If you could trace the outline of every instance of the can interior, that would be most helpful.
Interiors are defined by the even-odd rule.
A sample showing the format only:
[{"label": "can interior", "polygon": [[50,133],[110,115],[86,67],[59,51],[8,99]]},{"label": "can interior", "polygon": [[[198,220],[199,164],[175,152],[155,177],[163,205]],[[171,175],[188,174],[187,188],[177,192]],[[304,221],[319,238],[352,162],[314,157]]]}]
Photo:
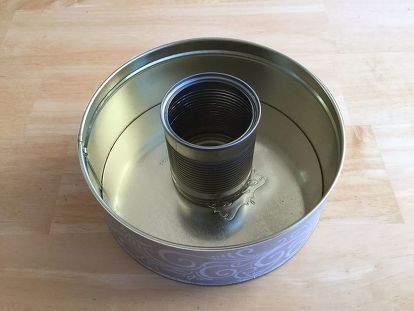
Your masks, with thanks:
[{"label": "can interior", "polygon": [[[107,211],[121,218],[138,232],[142,232],[155,238],[178,244],[205,247],[222,247],[254,242],[276,234],[301,219],[318,205],[333,183],[339,171],[343,152],[343,142],[341,122],[333,103],[322,86],[303,68],[284,56],[264,48],[237,41],[202,40],[198,43],[188,41],[164,47],[137,58],[120,69],[102,87],[93,99],[85,115],[80,137],[81,160],[87,171],[87,178],[93,191],[104,200]],[[262,104],[262,116],[257,132],[255,153],[253,163],[252,187],[244,202],[231,220],[226,216],[204,207],[193,206],[178,195],[171,180],[167,152],[160,117],[160,104],[165,94],[176,82],[190,75],[210,71],[221,72],[243,79],[257,92]]]},{"label": "can interior", "polygon": [[235,140],[243,135],[249,128],[253,120],[253,112],[252,104],[246,94],[231,84],[220,81],[201,81],[184,88],[173,97],[168,107],[168,121],[173,131],[181,138],[190,143],[202,146],[217,146],[226,144]]}]

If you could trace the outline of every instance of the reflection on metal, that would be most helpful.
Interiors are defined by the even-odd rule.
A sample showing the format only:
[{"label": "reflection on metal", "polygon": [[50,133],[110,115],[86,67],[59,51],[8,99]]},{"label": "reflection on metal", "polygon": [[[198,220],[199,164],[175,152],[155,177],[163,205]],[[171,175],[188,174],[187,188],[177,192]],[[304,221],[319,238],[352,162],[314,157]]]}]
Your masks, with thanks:
[{"label": "reflection on metal", "polygon": [[215,203],[211,203],[207,206],[212,209],[215,214],[216,212],[219,216],[228,221],[232,221],[235,217],[238,211],[242,208],[252,206],[256,204],[255,199],[256,191],[267,183],[267,178],[264,176],[256,174],[254,168],[250,177],[246,185],[246,186],[242,192],[240,197],[235,200]]}]

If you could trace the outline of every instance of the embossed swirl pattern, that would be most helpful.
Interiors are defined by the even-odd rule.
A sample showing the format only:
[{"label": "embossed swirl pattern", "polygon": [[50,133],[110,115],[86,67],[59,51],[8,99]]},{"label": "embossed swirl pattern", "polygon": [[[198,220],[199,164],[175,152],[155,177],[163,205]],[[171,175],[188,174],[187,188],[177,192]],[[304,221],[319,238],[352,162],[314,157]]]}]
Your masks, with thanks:
[{"label": "embossed swirl pattern", "polygon": [[303,245],[309,237],[318,221],[319,213],[315,213],[304,221],[274,238],[249,247],[244,247],[237,250],[203,252],[197,251],[181,250],[161,245],[137,235],[110,218],[109,225],[118,243],[133,257],[151,270],[170,278],[189,283],[208,285],[221,285],[242,282],[257,277],[273,270],[291,258]]}]

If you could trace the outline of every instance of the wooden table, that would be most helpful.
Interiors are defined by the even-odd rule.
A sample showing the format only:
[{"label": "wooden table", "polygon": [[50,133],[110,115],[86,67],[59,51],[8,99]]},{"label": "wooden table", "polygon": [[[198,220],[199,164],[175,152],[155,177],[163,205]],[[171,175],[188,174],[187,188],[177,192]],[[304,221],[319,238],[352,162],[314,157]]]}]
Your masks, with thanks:
[{"label": "wooden table", "polygon": [[[258,309],[263,310],[326,309],[414,310],[414,1],[304,0],[270,2],[202,1],[125,1],[18,0],[0,2],[0,310],[223,310]],[[169,41],[202,36],[234,37],[264,44],[290,56],[305,65],[324,81],[338,99],[347,127],[347,155],[343,174],[314,234],[301,252],[281,268],[257,280],[233,286],[208,288],[181,284],[161,277],[140,266],[120,249],[107,230],[101,209],[91,195],[81,175],[77,158],[76,137],[83,110],[96,87],[116,68],[136,54]]]}]

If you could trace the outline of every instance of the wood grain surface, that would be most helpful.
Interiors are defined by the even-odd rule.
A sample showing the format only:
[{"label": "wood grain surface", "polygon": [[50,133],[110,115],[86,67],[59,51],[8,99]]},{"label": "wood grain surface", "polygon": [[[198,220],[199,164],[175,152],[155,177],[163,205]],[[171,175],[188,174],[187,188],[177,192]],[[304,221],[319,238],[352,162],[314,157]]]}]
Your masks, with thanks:
[{"label": "wood grain surface", "polygon": [[[414,310],[414,2],[407,0],[388,1],[335,0],[253,1],[177,1],[89,0],[83,1],[18,0],[0,2],[0,310],[335,310]],[[136,54],[169,41],[202,36],[234,37],[269,46],[296,59],[322,79],[337,98],[345,117],[348,149],[343,173],[314,234],[301,252],[281,268],[257,280],[233,286],[208,288],[181,284],[161,277],[143,268],[121,250],[111,236],[103,220],[103,213],[89,191],[81,175],[76,152],[76,135],[85,106],[97,86],[115,69]]]}]

